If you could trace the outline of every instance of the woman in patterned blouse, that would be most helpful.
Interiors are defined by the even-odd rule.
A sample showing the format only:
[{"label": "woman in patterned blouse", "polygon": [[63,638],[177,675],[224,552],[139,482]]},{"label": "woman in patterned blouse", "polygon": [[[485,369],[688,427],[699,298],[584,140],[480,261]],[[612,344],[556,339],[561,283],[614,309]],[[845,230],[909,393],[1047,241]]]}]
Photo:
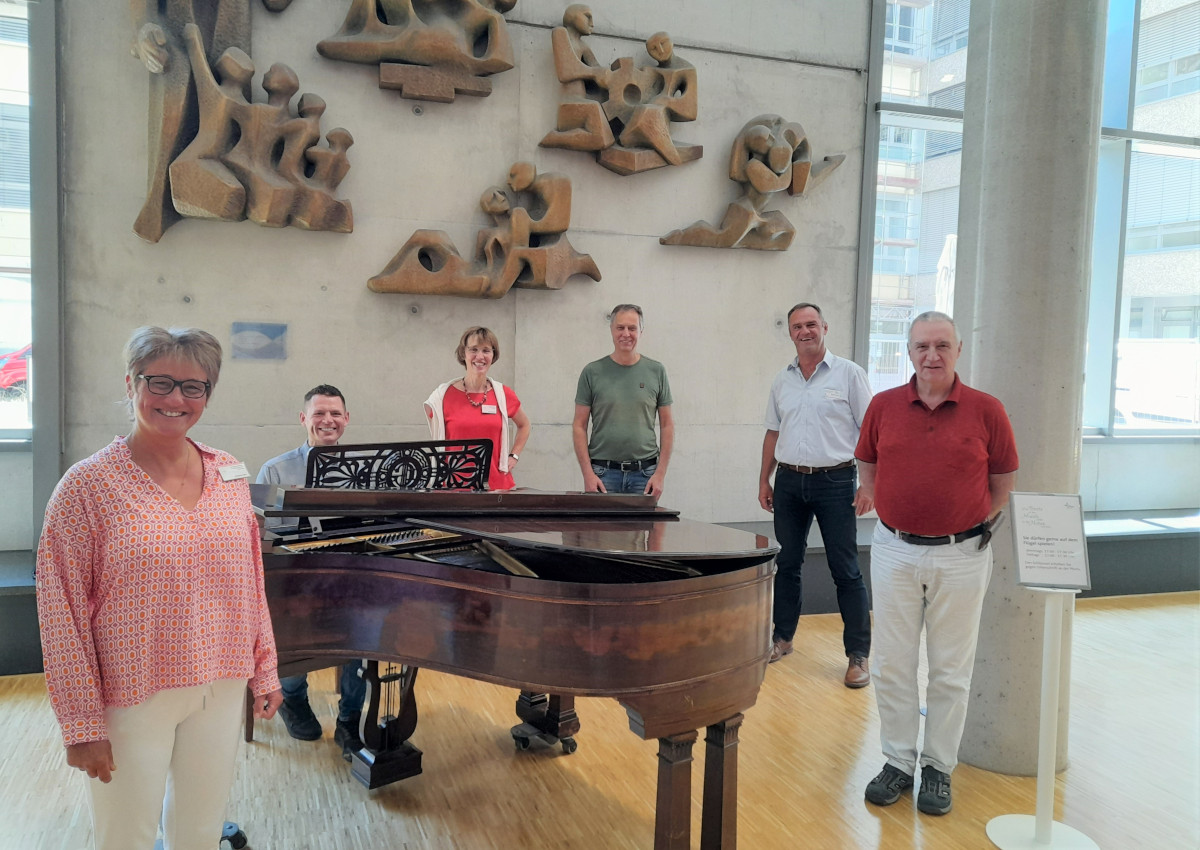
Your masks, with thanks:
[{"label": "woman in patterned blouse", "polygon": [[161,819],[166,850],[211,850],[219,838],[234,771],[242,696],[249,682],[256,717],[272,717],[281,701],[271,623],[265,597],[258,534],[244,466],[229,455],[186,437],[203,412],[220,373],[221,345],[205,331],[144,327],[135,331],[127,347],[126,392],[134,421],[128,435],[71,467],[59,483],[48,506],[37,557],[37,596],[47,687],[63,736],[68,764],[100,782],[88,782],[96,848],[151,848]]}]

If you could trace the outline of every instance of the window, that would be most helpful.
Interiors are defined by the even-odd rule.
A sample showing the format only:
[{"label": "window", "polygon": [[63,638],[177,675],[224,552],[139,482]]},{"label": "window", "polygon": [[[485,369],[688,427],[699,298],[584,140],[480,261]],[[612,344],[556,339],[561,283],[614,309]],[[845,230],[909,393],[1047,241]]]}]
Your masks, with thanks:
[{"label": "window", "polygon": [[[28,24],[27,19],[8,14],[0,16],[0,439],[27,439],[31,436],[32,420],[28,375],[33,366],[27,351],[32,338],[30,258],[30,207],[28,49]],[[5,12],[22,13],[24,8],[5,6]]]},{"label": "window", "polygon": [[[970,0],[888,0],[882,76],[883,101],[878,105],[880,123],[874,239],[871,273],[871,312],[867,373],[875,391],[900,385],[908,379],[910,367],[906,352],[907,328],[915,314],[931,309],[951,311],[955,264],[963,99]],[[932,106],[958,113],[956,118],[934,117],[910,107]]]},{"label": "window", "polygon": [[[1113,97],[1114,115],[1132,108],[1132,130],[1121,124],[1109,129],[1101,142],[1087,365],[1084,393],[1085,425],[1107,434],[1200,432],[1200,149],[1195,140],[1200,124],[1200,1],[1140,20],[1136,44],[1126,34],[1124,46],[1137,57],[1131,74],[1127,54],[1117,49],[1106,70],[1105,103]],[[1156,7],[1141,3],[1143,13]],[[1115,239],[1124,227],[1124,241]]]},{"label": "window", "polygon": [[[1164,134],[1194,136],[1200,135],[1200,2],[1194,2],[1151,17],[1141,19],[1136,46],[1136,71],[1134,79],[1135,129]],[[1142,9],[1151,8],[1148,4],[1142,4]]]}]

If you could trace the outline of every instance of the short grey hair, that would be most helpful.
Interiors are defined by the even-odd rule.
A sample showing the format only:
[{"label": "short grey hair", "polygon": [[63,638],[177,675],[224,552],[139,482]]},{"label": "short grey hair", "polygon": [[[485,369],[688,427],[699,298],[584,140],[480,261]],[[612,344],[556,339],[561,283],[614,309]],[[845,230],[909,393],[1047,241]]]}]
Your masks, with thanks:
[{"label": "short grey hair", "polygon": [[950,324],[954,330],[955,336],[955,340],[959,341],[959,336],[957,331],[957,327],[952,317],[940,311],[926,311],[915,317],[910,325],[908,333],[908,343],[911,344],[912,334],[912,330],[915,325],[922,322],[946,322]]},{"label": "short grey hair", "polygon": [[126,375],[134,379],[148,363],[166,357],[192,361],[204,371],[211,388],[215,388],[218,381],[222,359],[222,347],[214,336],[198,328],[178,328],[166,329],[154,326],[143,326],[134,331],[125,347]]},{"label": "short grey hair", "polygon": [[636,304],[628,303],[623,303],[615,306],[608,315],[610,327],[618,314],[624,312],[635,312],[639,318],[639,328],[644,327],[644,318],[642,308]]}]

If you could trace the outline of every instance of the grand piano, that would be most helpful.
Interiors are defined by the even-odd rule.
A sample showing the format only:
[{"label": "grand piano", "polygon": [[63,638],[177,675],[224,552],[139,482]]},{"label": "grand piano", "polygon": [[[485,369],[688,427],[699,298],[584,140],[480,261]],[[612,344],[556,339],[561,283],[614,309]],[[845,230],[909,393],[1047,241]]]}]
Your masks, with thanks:
[{"label": "grand piano", "polygon": [[369,788],[419,773],[421,754],[411,740],[417,724],[415,675],[420,667],[517,688],[517,725],[510,731],[518,750],[539,739],[573,753],[582,724],[573,707],[575,696],[613,697],[626,709],[634,734],[659,740],[655,850],[690,849],[691,752],[700,728],[706,728],[701,849],[736,847],[737,747],[742,714],[755,703],[769,654],[772,578],[777,547],[767,537],[683,518],[640,495],[504,491],[398,490],[256,487],[252,488],[256,507],[274,527],[264,542],[264,575],[282,676],[319,669],[350,659],[363,659],[369,694],[360,732],[366,747],[354,756],[352,771]]}]

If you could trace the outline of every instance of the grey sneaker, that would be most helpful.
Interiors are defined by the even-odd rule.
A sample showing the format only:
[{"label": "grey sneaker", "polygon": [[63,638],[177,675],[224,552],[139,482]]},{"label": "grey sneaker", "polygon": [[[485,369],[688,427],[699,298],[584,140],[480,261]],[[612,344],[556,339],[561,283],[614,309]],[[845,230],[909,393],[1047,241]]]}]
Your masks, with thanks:
[{"label": "grey sneaker", "polygon": [[926,765],[922,769],[921,783],[917,801],[918,808],[921,812],[932,815],[943,815],[951,811],[952,805],[950,775],[939,770],[930,765]]},{"label": "grey sneaker", "polygon": [[911,776],[887,762],[882,770],[868,785],[865,792],[865,799],[869,802],[882,806],[891,805],[898,801],[903,792],[913,786],[915,780]]}]

